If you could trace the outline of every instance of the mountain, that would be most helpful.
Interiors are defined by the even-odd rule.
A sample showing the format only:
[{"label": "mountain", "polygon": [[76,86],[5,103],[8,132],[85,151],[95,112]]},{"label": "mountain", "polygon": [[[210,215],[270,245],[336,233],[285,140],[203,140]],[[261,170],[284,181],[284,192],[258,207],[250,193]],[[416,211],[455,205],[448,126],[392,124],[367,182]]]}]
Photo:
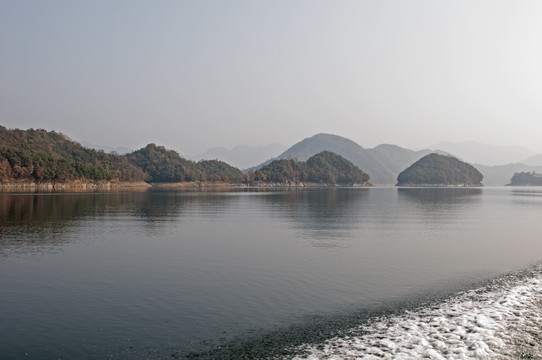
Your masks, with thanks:
[{"label": "mountain", "polygon": [[83,141],[80,142],[80,144],[85,147],[91,149],[97,150],[101,150],[107,153],[113,153],[113,152],[117,154],[122,155],[132,152],[133,150],[129,148],[125,147],[115,147],[98,145]]},{"label": "mountain", "polygon": [[398,175],[397,182],[397,186],[427,185],[436,186],[444,185],[445,186],[481,186],[483,175],[475,168],[471,165],[461,161],[454,157],[441,155],[435,153],[431,153],[417,161]]},{"label": "mountain", "polygon": [[520,161],[520,163],[531,166],[542,166],[542,154],[538,154],[523,160],[524,161]]},{"label": "mountain", "polygon": [[372,149],[365,149],[358,144],[351,140],[340,136],[321,133],[305,139],[295,144],[276,158],[267,161],[249,170],[254,171],[270,163],[271,161],[281,159],[296,159],[300,161],[305,161],[310,157],[322,151],[329,151],[344,157],[369,175],[372,183],[377,184],[395,184],[398,173],[413,163],[417,160],[430,152],[429,150],[415,151],[405,149],[395,145],[380,145]]},{"label": "mountain", "polygon": [[275,160],[255,172],[253,181],[258,182],[277,184],[298,185],[305,183],[309,183],[331,185],[368,185],[369,176],[345,158],[332,152],[327,151],[323,151],[313,156],[312,156],[305,162],[292,159],[283,159]]},{"label": "mountain", "polygon": [[454,143],[450,142],[441,142],[437,144],[427,147],[432,150],[441,150],[453,154],[465,162],[483,164],[489,166],[494,166],[520,162],[523,160],[536,154],[534,151],[520,146],[503,146],[489,145],[471,141]]},{"label": "mountain", "polygon": [[243,169],[248,168],[256,164],[262,163],[266,160],[271,158],[282,152],[286,149],[285,145],[275,143],[264,146],[255,146],[243,145],[237,146],[231,149],[228,149],[224,147],[214,147],[207,150],[204,154],[195,155],[188,157],[192,160],[197,161],[204,159],[216,159],[224,161],[238,168]]},{"label": "mountain", "polygon": [[510,183],[511,179],[515,173],[528,172],[533,172],[542,173],[542,166],[530,166],[520,163],[511,164],[496,166],[489,166],[478,164],[473,165],[484,175],[483,184],[487,186],[502,186]]}]

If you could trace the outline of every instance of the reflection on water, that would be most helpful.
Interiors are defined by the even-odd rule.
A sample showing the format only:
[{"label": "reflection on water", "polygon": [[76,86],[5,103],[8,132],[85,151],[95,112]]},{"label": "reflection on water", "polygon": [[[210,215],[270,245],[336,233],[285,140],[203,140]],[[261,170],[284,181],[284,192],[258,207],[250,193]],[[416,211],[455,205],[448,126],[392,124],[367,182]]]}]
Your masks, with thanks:
[{"label": "reflection on water", "polygon": [[337,188],[335,189],[315,189],[307,191],[292,191],[285,194],[281,193],[259,198],[265,205],[269,205],[272,210],[271,214],[282,221],[287,220],[301,232],[301,236],[309,241],[312,246],[322,248],[328,248],[349,246],[346,241],[350,236],[349,232],[359,219],[369,193],[369,189],[358,189]]},{"label": "reflection on water", "polygon": [[515,198],[515,202],[519,204],[531,206],[538,207],[542,206],[542,187],[513,187],[511,191],[512,194]]},{"label": "reflection on water", "polygon": [[5,253],[7,249],[17,247],[17,252],[28,251],[41,251],[36,249],[47,247],[51,250],[51,245],[57,246],[65,242],[75,240],[71,235],[76,234],[84,222],[112,216],[117,217],[122,215],[133,216],[140,216],[150,223],[154,221],[172,221],[179,216],[183,202],[181,198],[162,196],[152,196],[148,193],[142,192],[134,193],[118,193],[96,194],[83,193],[73,194],[41,194],[19,195],[0,195],[0,236],[4,242],[0,253]]},{"label": "reflection on water", "polygon": [[137,221],[138,226],[156,237],[167,228],[168,223],[181,221],[184,209],[189,208],[191,212],[203,216],[212,217],[227,209],[228,203],[236,200],[231,194],[231,190],[201,193],[161,191],[124,193],[115,192],[103,193],[49,194],[0,195],[0,236],[3,245],[0,249],[0,256],[14,249],[19,253],[42,251],[57,251],[62,243],[78,240],[71,235],[79,233],[85,222],[103,219],[116,219],[120,221]]},{"label": "reflection on water", "polygon": [[444,202],[451,203],[460,203],[473,201],[474,199],[482,194],[482,188],[429,188],[431,187],[423,188],[417,188],[399,187],[397,190],[400,195],[407,196],[420,203],[440,203]]},{"label": "reflection on water", "polygon": [[424,224],[438,224],[454,222],[464,214],[467,207],[474,206],[477,202],[481,201],[482,188],[398,188],[397,190],[400,201],[406,204],[414,212],[420,215]]}]

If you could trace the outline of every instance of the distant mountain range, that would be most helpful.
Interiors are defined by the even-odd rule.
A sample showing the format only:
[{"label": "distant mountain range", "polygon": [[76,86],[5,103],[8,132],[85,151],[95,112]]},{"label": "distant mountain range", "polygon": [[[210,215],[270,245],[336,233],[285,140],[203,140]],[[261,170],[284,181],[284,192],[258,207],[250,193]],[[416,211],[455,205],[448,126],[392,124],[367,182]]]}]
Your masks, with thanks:
[{"label": "distant mountain range", "polygon": [[120,155],[131,153],[133,150],[129,148],[125,147],[115,147],[98,145],[83,141],[82,141],[78,143],[85,147],[91,149],[98,150],[102,150],[107,153],[111,153],[114,152]]},{"label": "distant mountain range", "polygon": [[406,168],[422,157],[430,153],[430,150],[413,151],[394,145],[383,144],[371,149],[365,149],[358,144],[351,140],[340,136],[321,133],[305,139],[297,143],[276,157],[248,170],[256,170],[270,163],[271,161],[279,159],[296,159],[300,161],[305,161],[310,157],[322,151],[330,151],[342,156],[350,161],[365,172],[370,175],[370,181],[375,184],[395,184],[397,181],[397,175]]},{"label": "distant mountain range", "polygon": [[542,165],[542,155],[538,155],[538,160],[534,159],[531,161],[539,163],[528,164],[524,161],[536,155],[535,151],[519,146],[500,146],[483,144],[473,141],[466,141],[462,142],[442,142],[427,147],[432,150],[440,150],[452,154],[464,161],[473,164],[483,164],[487,166],[495,166],[521,162],[527,165]]},{"label": "distant mountain range", "polygon": [[245,169],[263,162],[268,159],[273,157],[287,149],[285,145],[275,143],[264,146],[256,146],[242,145],[229,149],[222,147],[214,147],[209,149],[203,154],[189,156],[189,159],[194,161],[218,159],[241,169]]},{"label": "distant mountain range", "polygon": [[526,165],[533,166],[542,166],[542,154],[538,154],[538,155],[533,156],[526,159],[520,162]]}]

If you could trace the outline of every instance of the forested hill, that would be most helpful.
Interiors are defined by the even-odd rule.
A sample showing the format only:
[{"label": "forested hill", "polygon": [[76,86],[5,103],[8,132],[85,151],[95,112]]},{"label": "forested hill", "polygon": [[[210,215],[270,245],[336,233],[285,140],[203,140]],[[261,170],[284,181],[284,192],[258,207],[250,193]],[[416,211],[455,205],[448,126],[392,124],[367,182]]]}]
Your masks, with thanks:
[{"label": "forested hill", "polygon": [[194,181],[215,181],[238,182],[243,180],[244,176],[240,170],[220,161],[215,160],[195,162],[184,159],[177,152],[152,144],[126,155],[108,154],[104,152],[86,148],[71,140],[66,136],[55,131],[10,129],[0,126],[0,181],[5,182],[26,180],[36,182],[66,182],[76,180],[101,180],[136,181],[169,182]]},{"label": "forested hill", "polygon": [[482,174],[472,166],[453,157],[433,153],[423,157],[398,175],[397,182],[398,186],[420,185],[469,186],[482,186],[481,182],[483,178]]},{"label": "forested hill", "polygon": [[508,185],[515,186],[542,186],[542,174],[538,174],[533,172],[529,173],[530,172],[523,172],[519,173],[515,173],[511,179],[510,184]]},{"label": "forested hill", "polygon": [[78,143],[71,140],[63,134],[52,131],[28,129],[30,130],[9,129],[0,125],[0,181],[5,182],[17,180],[26,180],[40,182],[50,181],[63,182],[79,179],[94,180],[106,180],[117,179],[123,181],[140,181],[145,179],[146,175],[142,170],[129,162],[125,157],[85,148]]},{"label": "forested hill", "polygon": [[328,151],[323,151],[311,157],[305,162],[298,161],[293,159],[285,159],[275,160],[260,169],[253,174],[253,180],[257,183],[261,182],[275,184],[293,185],[307,183],[334,185],[368,185],[369,176],[344,157]]},{"label": "forested hill", "polygon": [[146,147],[126,155],[130,162],[143,170],[148,177],[147,180],[151,182],[215,181],[235,182],[239,182],[243,181],[244,177],[243,173],[238,169],[218,160],[203,160],[199,162],[195,162],[182,158],[175,150],[168,150],[164,147],[149,143]]}]

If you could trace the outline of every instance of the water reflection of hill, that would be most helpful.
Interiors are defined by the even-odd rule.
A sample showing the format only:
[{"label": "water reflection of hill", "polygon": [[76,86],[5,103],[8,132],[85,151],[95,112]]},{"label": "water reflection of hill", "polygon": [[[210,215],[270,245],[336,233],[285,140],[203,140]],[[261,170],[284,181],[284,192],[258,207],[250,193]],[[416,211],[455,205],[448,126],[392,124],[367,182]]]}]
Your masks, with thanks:
[{"label": "water reflection of hill", "polygon": [[292,191],[261,197],[261,200],[269,204],[272,215],[287,220],[300,230],[303,237],[309,239],[312,245],[318,247],[330,247],[343,246],[344,239],[349,237],[351,228],[358,222],[364,202],[368,198],[369,189],[332,188],[330,189],[320,189]]},{"label": "water reflection of hill", "polygon": [[116,193],[27,194],[23,195],[0,195],[0,252],[6,252],[8,247],[16,247],[17,251],[26,252],[45,246],[56,247],[81,237],[75,236],[81,226],[85,226],[85,221],[120,221],[119,227],[125,226],[125,222],[134,221],[145,231],[149,231],[154,235],[164,230],[169,224],[180,221],[187,214],[195,214],[206,217],[212,217],[231,204],[236,197],[231,195],[229,191],[199,193],[176,191],[151,191],[146,192]]},{"label": "water reflection of hill", "polygon": [[281,192],[259,198],[266,203],[266,209],[272,216],[289,222],[299,229],[302,237],[309,240],[312,246],[321,247],[340,247],[349,246],[348,240],[362,236],[370,236],[375,227],[383,229],[393,229],[398,221],[425,224],[430,224],[434,221],[450,221],[464,212],[465,208],[479,202],[483,189],[475,188],[431,188],[355,189],[337,188]]},{"label": "water reflection of hill", "polygon": [[85,220],[102,218],[110,220],[115,218],[134,217],[151,225],[156,222],[172,221],[180,217],[184,206],[189,202],[189,198],[159,194],[137,192],[133,193],[74,194],[0,195],[0,236],[3,252],[9,247],[15,248],[20,252],[32,251],[31,248],[56,247],[71,241],[71,234],[76,233]]},{"label": "water reflection of hill", "polygon": [[422,221],[426,224],[439,223],[446,222],[453,226],[452,220],[461,218],[464,214],[467,207],[470,207],[480,201],[483,190],[479,188],[398,188],[398,199],[400,206],[408,207],[412,209],[411,214],[413,222],[419,216]]},{"label": "water reflection of hill", "polygon": [[152,196],[148,193],[105,193],[103,194],[56,194],[34,195],[6,195],[0,196],[0,222],[3,228],[11,226],[24,227],[28,229],[54,228],[64,226],[67,222],[90,217],[97,217],[116,214],[124,212],[145,217],[150,219],[157,218],[164,218],[164,214],[177,214],[182,203],[181,199],[175,197],[161,196]]},{"label": "water reflection of hill", "polygon": [[459,203],[467,201],[468,202],[473,200],[473,196],[480,195],[483,193],[481,188],[429,188],[398,188],[398,193],[415,201],[421,203]]}]

